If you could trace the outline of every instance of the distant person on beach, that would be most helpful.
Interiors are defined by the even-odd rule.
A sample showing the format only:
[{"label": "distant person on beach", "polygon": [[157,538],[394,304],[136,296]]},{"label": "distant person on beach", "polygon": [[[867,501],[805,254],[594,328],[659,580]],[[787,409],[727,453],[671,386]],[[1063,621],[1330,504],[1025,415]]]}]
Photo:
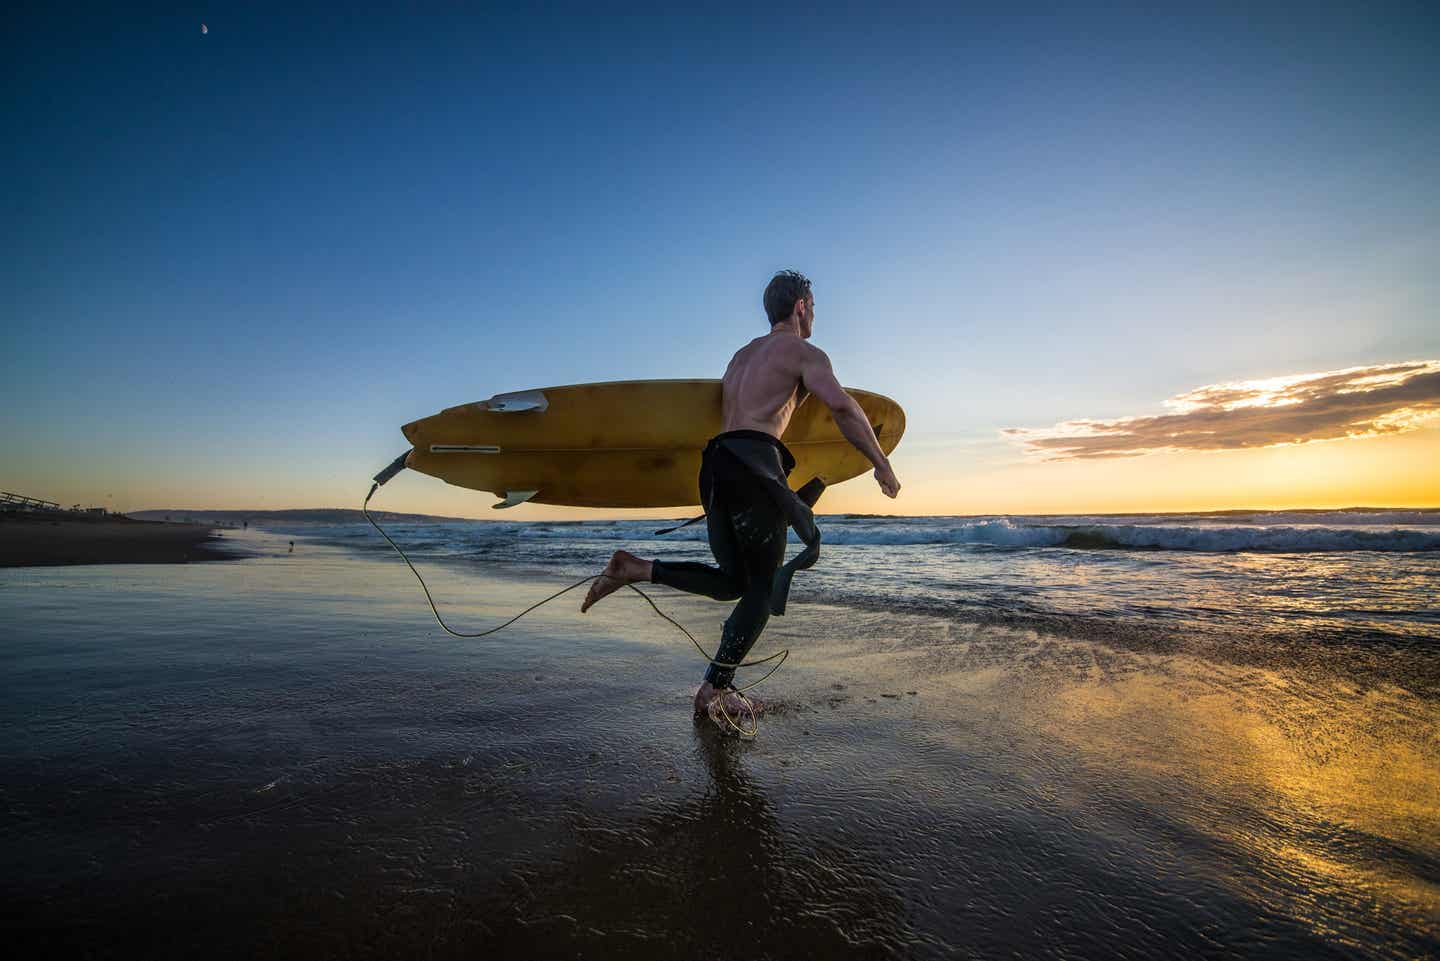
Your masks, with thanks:
[{"label": "distant person on beach", "polygon": [[292,539],[289,543],[289,553],[294,553],[294,542]]},{"label": "distant person on beach", "polygon": [[[885,495],[895,498],[901,487],[860,405],[841,388],[825,352],[807,342],[813,330],[815,304],[810,281],[798,272],[782,271],[770,281],[763,298],[771,332],[749,342],[732,357],[722,380],[722,432],[711,440],[703,452],[699,483],[711,550],[719,567],[692,562],[646,560],[618,549],[590,588],[581,612],[626,584],[647,581],[720,600],[739,600],[724,626],[720,646],[693,701],[697,718],[708,713],[713,700],[733,690],[734,668],[719,666],[742,662],[773,613],[783,613],[791,575],[818,557],[819,537],[809,510],[818,491],[807,502],[789,488],[786,477],[796,461],[780,439],[796,409],[811,393],[830,409],[843,435],[874,465],[874,477]],[[793,524],[808,548],[783,568],[787,528]],[[744,703],[736,696],[726,712],[734,714]]]}]

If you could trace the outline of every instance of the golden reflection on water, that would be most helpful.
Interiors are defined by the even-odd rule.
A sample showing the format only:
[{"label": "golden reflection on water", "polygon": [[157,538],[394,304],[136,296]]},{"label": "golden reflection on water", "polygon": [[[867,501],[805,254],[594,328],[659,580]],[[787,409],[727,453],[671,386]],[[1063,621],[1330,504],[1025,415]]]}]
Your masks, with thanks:
[{"label": "golden reflection on water", "polygon": [[[835,619],[826,651],[850,678],[868,678],[876,690],[920,689],[916,720],[931,738],[968,757],[1004,752],[1017,763],[1015,778],[1041,763],[1030,790],[1072,809],[1078,829],[1103,837],[1106,831],[1148,831],[1123,814],[1135,806],[1176,829],[1173,837],[1195,837],[1194,868],[1281,917],[1296,918],[1331,943],[1369,944],[1395,929],[1440,933],[1440,700],[1425,693],[1424,651],[1393,655],[1361,648],[1301,644],[1278,650],[1263,665],[1226,660],[1223,642],[1175,635],[1158,643],[1174,649],[1134,648],[1005,628],[956,624],[920,617],[865,618],[852,613]],[[1063,790],[1053,776],[1071,764],[1080,770],[1078,791]],[[1116,820],[1097,824],[1094,805],[1116,804]],[[1402,686],[1409,670],[1415,673],[1415,693]]]},{"label": "golden reflection on water", "polygon": [[[1390,902],[1390,909],[1432,925],[1440,922],[1440,886],[1409,868],[1404,854],[1431,861],[1440,842],[1440,707],[1399,688],[1362,689],[1343,681],[1290,678],[1271,670],[1219,664],[1187,656],[1145,657],[1149,664],[1121,675],[1070,677],[1052,690],[1042,711],[1044,732],[1139,793],[1183,783],[1190,795],[1181,812],[1187,825],[1267,865],[1267,875],[1280,880],[1291,913],[1316,897],[1343,898],[1363,907],[1376,900]],[[1244,893],[1268,901],[1276,898],[1274,885]]]}]

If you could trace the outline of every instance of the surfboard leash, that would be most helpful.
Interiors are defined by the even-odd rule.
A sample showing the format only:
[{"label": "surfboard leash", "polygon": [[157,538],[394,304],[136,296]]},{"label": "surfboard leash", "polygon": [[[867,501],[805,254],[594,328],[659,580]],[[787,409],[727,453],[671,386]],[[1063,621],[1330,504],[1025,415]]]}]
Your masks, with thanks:
[{"label": "surfboard leash", "polygon": [[[708,663],[724,668],[737,669],[760,665],[778,659],[778,663],[759,679],[744,687],[722,689],[717,695],[720,701],[719,711],[728,726],[743,738],[754,738],[758,732],[759,718],[753,702],[745,693],[761,684],[778,671],[788,657],[789,650],[785,649],[763,658],[735,663],[721,662],[709,656],[694,636],[683,625],[660,609],[651,597],[632,583],[626,583],[627,587],[643,598],[655,613],[678,629]],[[362,514],[404,561],[418,581],[437,623],[451,636],[462,639],[477,639],[497,633],[542,606],[581,586],[609,575],[601,574],[587,576],[533,604],[499,625],[483,631],[462,632],[452,629],[443,619],[423,577],[406,554],[369,512],[368,505],[377,490],[403,468],[406,455],[402,455],[376,477],[362,504]],[[728,692],[739,696],[743,710],[732,717],[726,709],[724,701]],[[745,729],[738,722],[745,710],[749,712],[753,722],[751,729]]]}]

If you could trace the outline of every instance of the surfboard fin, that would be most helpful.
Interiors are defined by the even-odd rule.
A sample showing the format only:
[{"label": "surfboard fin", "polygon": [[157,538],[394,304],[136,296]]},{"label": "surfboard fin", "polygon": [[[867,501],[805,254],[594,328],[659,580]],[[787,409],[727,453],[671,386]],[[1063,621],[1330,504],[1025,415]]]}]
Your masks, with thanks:
[{"label": "surfboard fin", "polygon": [[481,403],[482,409],[492,412],[515,412],[534,411],[543,412],[548,409],[548,400],[542,390],[530,390],[496,395]]},{"label": "surfboard fin", "polygon": [[503,509],[519,505],[529,500],[538,494],[539,490],[523,490],[521,491],[507,491],[503,500],[497,503],[492,505],[492,509]]}]

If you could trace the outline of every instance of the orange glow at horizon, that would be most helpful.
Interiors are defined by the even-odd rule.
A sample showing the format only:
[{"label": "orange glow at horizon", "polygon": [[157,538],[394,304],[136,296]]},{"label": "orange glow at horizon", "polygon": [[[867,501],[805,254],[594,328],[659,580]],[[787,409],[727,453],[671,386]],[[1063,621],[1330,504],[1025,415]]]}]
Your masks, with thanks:
[{"label": "orange glow at horizon", "polygon": [[[892,459],[904,487],[898,500],[885,499],[868,473],[829,490],[819,505],[823,514],[858,513],[916,515],[1153,512],[1237,509],[1334,508],[1353,506],[1440,508],[1440,429],[1424,429],[1401,435],[1241,451],[1162,454],[1123,459],[1043,463],[1020,462],[986,468],[969,467],[964,457],[943,449],[906,453],[903,444]],[[376,498],[381,509],[502,520],[693,517],[699,508],[628,511],[550,507],[532,504],[502,511],[490,510],[491,495],[446,486],[430,477],[400,475],[405,484],[393,483]]]},{"label": "orange glow at horizon", "polygon": [[[892,459],[904,488],[896,501],[883,497],[868,473],[827,491],[819,506],[822,514],[856,513],[913,515],[1127,513],[1239,509],[1378,507],[1440,507],[1440,428],[1428,426],[1402,434],[1235,451],[1167,453],[1125,458],[1041,462],[1020,457],[1002,441],[980,450],[901,443]],[[18,472],[7,481],[16,491],[62,502],[104,505],[121,511],[159,508],[265,510],[359,507],[376,464],[327,465],[319,476],[307,476],[302,467],[254,463],[212,478],[201,465],[181,461],[107,469],[102,464],[52,464]],[[492,510],[493,495],[450,486],[407,470],[378,493],[371,506],[376,510],[507,521],[671,518],[694,516],[698,507],[631,511],[550,507],[528,504],[503,511]]]},{"label": "orange glow at horizon", "polygon": [[1234,451],[1169,453],[1130,458],[1014,464],[959,475],[947,486],[937,474],[947,465],[936,462],[917,464],[916,513],[1092,513],[1197,511],[1201,510],[1372,507],[1440,507],[1440,430],[1429,428],[1398,435]]}]

